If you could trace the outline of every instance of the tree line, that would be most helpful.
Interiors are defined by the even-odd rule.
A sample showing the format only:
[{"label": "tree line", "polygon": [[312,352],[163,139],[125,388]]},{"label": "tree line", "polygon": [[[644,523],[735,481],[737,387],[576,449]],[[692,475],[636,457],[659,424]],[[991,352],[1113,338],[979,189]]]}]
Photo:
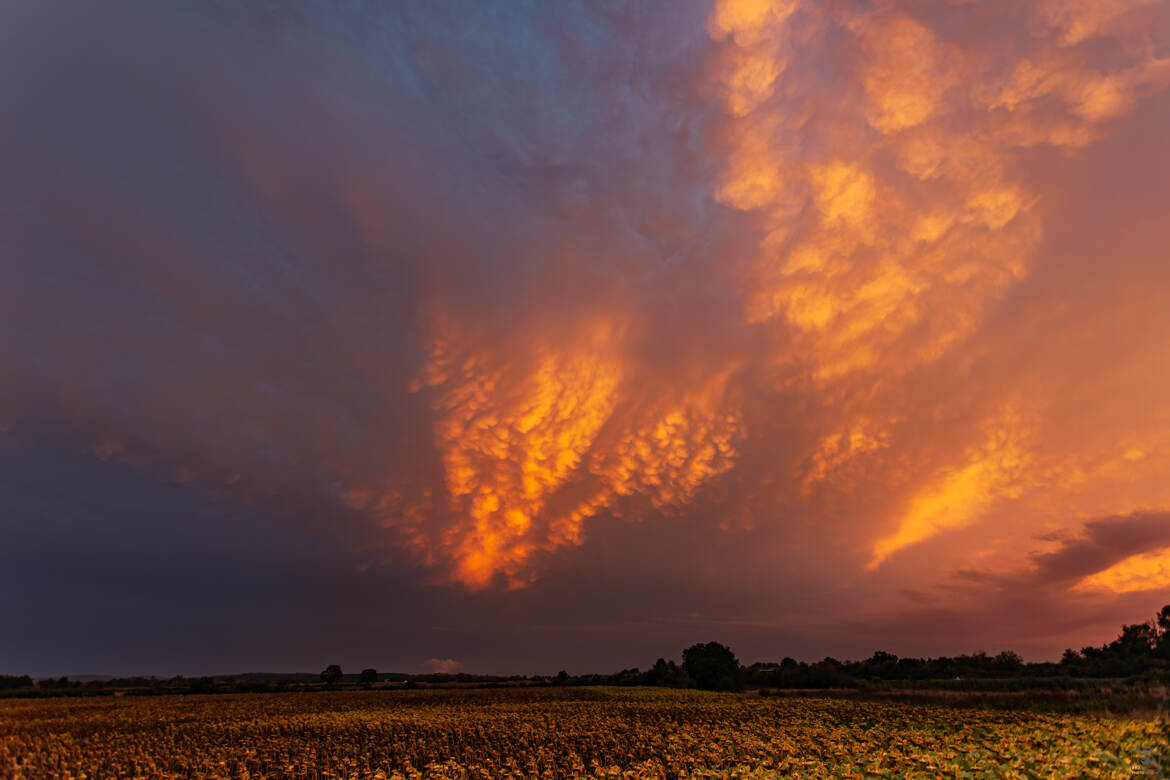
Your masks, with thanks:
[{"label": "tree line", "polygon": [[928,658],[902,657],[880,650],[861,661],[840,661],[831,657],[810,663],[787,657],[778,662],[760,662],[742,666],[730,648],[717,642],[698,643],[683,650],[681,663],[660,658],[648,669],[628,668],[613,674],[568,675],[564,670],[554,676],[443,674],[385,674],[368,667],[356,675],[343,673],[340,665],[330,664],[318,675],[255,674],[224,677],[175,678],[129,677],[83,682],[62,677],[34,680],[29,676],[0,675],[0,694],[23,696],[54,695],[103,695],[119,689],[139,694],[303,691],[349,687],[475,685],[491,687],[509,685],[638,685],[696,688],[707,690],[853,688],[879,683],[912,684],[947,682],[993,684],[1003,687],[1074,687],[1078,679],[1124,678],[1156,684],[1170,683],[1170,605],[1165,605],[1150,622],[1123,625],[1117,639],[1098,647],[1065,650],[1060,662],[1026,663],[1019,654],[1009,651]]},{"label": "tree line", "polygon": [[878,650],[865,660],[841,661],[831,657],[811,663],[787,657],[778,662],[761,662],[742,666],[728,647],[715,642],[693,645],[683,652],[682,665],[661,658],[648,670],[628,669],[610,676],[588,675],[572,677],[563,672],[553,679],[555,684],[635,684],[698,688],[712,690],[741,690],[746,687],[787,689],[814,688],[852,688],[880,682],[980,682],[1011,688],[1013,681],[1039,687],[1075,687],[1079,679],[1136,678],[1155,684],[1170,683],[1170,605],[1164,606],[1150,622],[1123,625],[1117,639],[1099,646],[1065,650],[1059,662],[1026,663],[1020,655],[1008,649],[993,655],[984,652],[930,658],[904,657]]}]

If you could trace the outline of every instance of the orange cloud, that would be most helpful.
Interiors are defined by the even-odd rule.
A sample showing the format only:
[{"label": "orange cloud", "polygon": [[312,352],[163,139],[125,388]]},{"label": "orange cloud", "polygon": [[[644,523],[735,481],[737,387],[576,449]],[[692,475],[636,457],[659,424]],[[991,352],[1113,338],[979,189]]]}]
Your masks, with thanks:
[{"label": "orange cloud", "polygon": [[468,519],[449,528],[438,544],[454,562],[454,577],[468,585],[484,586],[500,573],[515,579],[532,554],[542,547],[543,540],[534,528],[551,496],[577,474],[614,408],[625,368],[615,350],[613,324],[590,322],[581,343],[569,346],[540,344],[520,369],[493,362],[491,355],[480,355],[457,342],[458,332],[433,340],[422,384],[437,389],[435,442],[443,464],[451,513]]},{"label": "orange cloud", "polygon": [[957,47],[942,42],[927,28],[908,16],[897,15],[878,19],[876,23],[865,23],[863,16],[854,19],[867,63],[861,73],[861,80],[869,100],[868,120],[875,129],[886,134],[911,128],[934,118],[947,107],[943,96],[958,82],[959,74],[954,69],[962,60],[962,53]]},{"label": "orange cloud", "polygon": [[876,425],[865,417],[849,425],[821,437],[816,446],[806,460],[806,466],[802,482],[805,492],[811,490],[813,486],[828,479],[853,461],[867,454],[887,449],[890,445],[890,434],[888,430]]},{"label": "orange cloud", "polygon": [[[733,276],[744,328],[762,328],[779,345],[762,376],[779,385],[795,372],[839,406],[814,436],[798,480],[805,495],[855,461],[865,460],[893,479],[929,474],[896,486],[907,498],[871,532],[868,567],[873,570],[910,545],[981,522],[991,510],[1032,491],[1038,501],[1051,492],[1059,462],[1031,445],[1035,424],[1008,403],[956,460],[907,441],[901,432],[920,402],[909,392],[896,404],[856,391],[864,379],[890,387],[943,360],[981,328],[988,312],[1030,273],[1046,235],[1039,203],[1046,186],[1018,165],[1036,147],[1083,149],[1165,80],[1166,61],[1127,37],[1126,56],[1096,63],[1077,47],[1092,36],[1132,35],[1122,22],[1144,3],[1037,5],[1031,11],[1037,35],[1033,46],[1011,51],[997,43],[948,39],[921,16],[894,8],[831,11],[809,3],[718,0],[705,22],[714,50],[707,75],[723,113],[714,134],[711,201],[757,220],[758,240],[726,270]],[[639,315],[599,308],[568,329],[570,336],[490,346],[474,337],[474,325],[455,318],[433,325],[428,364],[415,388],[434,398],[434,442],[444,473],[442,491],[395,504],[415,551],[469,587],[530,581],[540,554],[582,542],[586,520],[604,510],[620,515],[636,495],[657,512],[691,503],[700,487],[732,468],[753,424],[727,392],[742,364],[717,360],[650,402],[635,391],[645,374],[632,354]],[[829,58],[845,66],[844,83],[827,88],[807,59]]]},{"label": "orange cloud", "polygon": [[735,0],[735,2],[718,2],[708,20],[707,29],[713,40],[734,40],[736,47],[725,50],[728,59],[723,63],[720,77],[725,87],[725,97],[729,110],[738,117],[748,114],[772,96],[777,82],[786,67],[788,55],[786,43],[782,31],[784,22],[797,8],[798,0]]},{"label": "orange cloud", "polygon": [[[788,58],[783,69],[769,69],[768,89],[745,94],[736,80],[719,71],[710,77],[725,98],[724,163],[713,197],[730,208],[755,214],[762,224],[757,253],[744,266],[745,320],[786,331],[781,366],[801,366],[830,398],[849,391],[859,376],[888,385],[943,358],[980,328],[987,312],[1029,274],[1044,240],[1045,226],[1036,207],[1046,184],[1022,172],[1016,162],[1040,144],[1060,149],[1083,148],[1107,131],[1105,124],[1130,111],[1141,96],[1166,87],[1165,61],[1125,19],[1147,2],[1037,3],[1031,11],[1038,33],[1033,45],[1015,51],[992,41],[945,39],[924,19],[885,4],[876,10],[828,12],[812,4],[786,5],[779,15],[729,0],[715,4],[707,30],[726,52],[715,67],[758,58],[759,42],[813,41],[817,45],[847,39],[829,59],[851,63],[853,80],[825,90],[799,60]],[[1026,487],[1052,494],[1056,482],[1029,471],[1039,466],[1027,442],[1032,425],[1011,412],[992,423],[986,442],[973,444],[965,462],[937,466],[932,481],[913,486],[907,508],[891,519],[895,530],[872,541],[870,570],[906,546],[977,523],[994,507],[1023,497]],[[802,481],[806,490],[854,458],[895,446],[889,432],[870,436],[864,426],[822,434]],[[864,419],[910,419],[914,407],[887,407],[843,394],[850,413]],[[1117,35],[1126,56],[1101,62],[1076,46],[1092,37]]]},{"label": "orange cloud", "polygon": [[1038,24],[1056,32],[1061,46],[1072,46],[1094,37],[1107,34],[1112,24],[1120,20],[1129,12],[1156,4],[1159,0],[1043,0],[1035,5],[1034,18]]},{"label": "orange cloud", "polygon": [[[0,197],[11,264],[0,293],[7,378],[0,388],[0,437],[11,462],[46,475],[16,510],[36,519],[35,491],[53,492],[60,480],[12,442],[75,442],[97,475],[140,470],[186,495],[257,505],[321,526],[361,565],[377,559],[397,575],[406,557],[441,581],[471,588],[520,587],[606,555],[605,571],[701,584],[712,613],[732,603],[787,625],[788,608],[819,613],[838,630],[844,602],[883,615],[908,592],[921,604],[957,570],[1027,571],[1037,548],[1070,539],[1070,523],[1170,506],[1170,307],[1166,306],[1170,5],[1154,0],[815,3],[808,0],[711,0],[708,6],[641,3],[617,13],[601,4],[530,4],[507,13],[403,3],[341,15],[324,30],[317,15],[204,14],[197,7],[96,11],[87,24],[64,24],[60,9],[9,10],[14,71],[36,77],[0,80],[14,117],[0,137],[9,165]],[[1167,535],[1126,536],[1149,520],[1132,519],[1070,545],[1033,581],[1062,594],[1075,582],[1098,603],[1162,582]],[[670,550],[653,561],[590,536],[642,521],[615,532]],[[53,35],[70,44],[66,63],[35,44]],[[159,78],[141,79],[141,62],[159,63]]]},{"label": "orange cloud", "polygon": [[1074,590],[1083,591],[1095,591],[1100,590],[1118,594],[1157,589],[1164,589],[1170,586],[1170,547],[1130,557],[1104,570],[1084,578],[1074,586]]},{"label": "orange cloud", "polygon": [[1000,499],[1018,497],[1022,493],[1029,458],[1023,441],[1024,435],[1017,414],[1011,409],[1006,409],[999,418],[991,422],[987,441],[982,448],[969,454],[964,464],[947,470],[934,482],[912,497],[894,532],[875,541],[868,566],[872,571],[898,551],[947,531],[965,527],[975,522]]},{"label": "orange cloud", "polygon": [[[703,483],[729,469],[735,460],[735,441],[742,431],[739,416],[724,407],[726,375],[715,377],[704,386],[640,404],[631,416],[622,406],[628,399],[633,368],[623,353],[623,329],[618,318],[604,316],[582,323],[576,340],[554,343],[537,340],[528,358],[505,360],[499,351],[481,344],[446,319],[431,347],[430,359],[414,390],[433,394],[436,413],[435,442],[443,466],[447,507],[440,509],[433,494],[412,500],[399,495],[386,506],[387,513],[415,518],[405,522],[409,543],[421,557],[448,570],[451,579],[471,587],[485,587],[501,577],[512,586],[524,585],[534,574],[532,563],[536,554],[581,543],[583,522],[623,496],[643,495],[656,510],[685,504]],[[451,520],[438,532],[433,516],[443,511]]]}]

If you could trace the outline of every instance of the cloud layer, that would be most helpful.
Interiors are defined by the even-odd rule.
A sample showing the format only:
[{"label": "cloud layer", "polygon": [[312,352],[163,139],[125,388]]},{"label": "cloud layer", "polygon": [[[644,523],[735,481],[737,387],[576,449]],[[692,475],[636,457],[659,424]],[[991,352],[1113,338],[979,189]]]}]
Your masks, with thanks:
[{"label": "cloud layer", "polygon": [[[158,6],[120,0],[98,11],[66,1],[0,10],[0,96],[16,118],[0,130],[8,171],[0,188],[1,436],[14,462],[40,452],[33,478],[3,487],[13,539],[27,542],[48,505],[118,539],[145,521],[191,527],[211,500],[236,520],[297,538],[334,538],[323,571],[370,572],[356,592],[390,580],[462,616],[486,599],[501,630],[579,630],[538,616],[551,598],[577,610],[594,586],[608,595],[582,622],[638,643],[726,630],[760,653],[796,635],[839,653],[887,637],[909,637],[900,653],[941,647],[930,621],[979,626],[988,639],[1043,653],[1149,611],[1170,583],[1159,528],[1170,501],[1170,381],[1165,212],[1170,164],[1161,133],[1170,117],[1170,10],[1151,0],[942,4],[730,0],[636,7],[409,3],[381,8],[312,3],[295,12],[216,3]],[[1059,607],[1072,617],[1058,626],[985,619],[983,607],[1026,580],[1044,587],[1019,613]],[[468,664],[501,662],[437,639],[408,663],[453,652]],[[154,486],[127,509],[125,469]],[[107,478],[54,482],[59,462],[82,472]],[[424,636],[442,636],[421,610],[407,621]]]}]

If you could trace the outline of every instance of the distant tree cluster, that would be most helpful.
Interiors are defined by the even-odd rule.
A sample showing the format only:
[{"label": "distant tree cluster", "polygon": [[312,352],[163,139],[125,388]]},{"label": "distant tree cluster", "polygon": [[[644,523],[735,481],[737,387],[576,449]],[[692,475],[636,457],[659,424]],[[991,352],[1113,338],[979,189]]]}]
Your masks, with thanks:
[{"label": "distant tree cluster", "polygon": [[[782,688],[848,688],[884,681],[972,680],[1009,682],[1013,680],[1045,678],[1126,678],[1143,677],[1158,683],[1170,682],[1170,605],[1166,605],[1151,621],[1123,626],[1117,639],[1100,647],[1087,647],[1079,651],[1067,649],[1059,663],[1025,663],[1020,655],[1008,649],[993,655],[982,652],[951,657],[924,658],[902,657],[879,650],[863,661],[839,661],[831,656],[813,664],[786,658],[778,663],[756,663],[733,672],[734,657],[728,649],[714,643],[694,646],[685,651],[682,669],[695,687],[717,690],[734,690],[742,686]],[[661,682],[662,674],[653,670],[645,675],[646,685],[679,684],[677,676],[670,684]],[[660,659],[654,669],[665,670],[664,662]],[[721,670],[717,673],[709,671],[712,664]]]},{"label": "distant tree cluster", "polygon": [[1072,686],[1077,678],[1141,678],[1161,684],[1170,681],[1170,605],[1165,606],[1150,622],[1123,626],[1119,638],[1103,646],[1065,651],[1061,662],[1026,663],[1018,653],[1008,650],[992,655],[984,652],[933,658],[899,657],[883,650],[862,661],[840,661],[829,656],[813,664],[792,659],[741,666],[730,648],[715,642],[694,645],[683,651],[683,665],[660,658],[646,673],[633,668],[610,676],[590,675],[570,678],[564,671],[553,681],[558,685],[587,684],[645,685],[698,688],[709,690],[738,690],[749,687],[788,689],[854,688],[881,682],[906,683],[933,681],[960,683],[979,681],[983,685],[1061,687],[1063,681]]},{"label": "distant tree cluster", "polygon": [[692,687],[694,683],[693,679],[684,668],[676,664],[673,660],[668,661],[660,657],[645,675],[645,682],[650,685],[680,688]]},{"label": "distant tree cluster", "polygon": [[9,690],[32,687],[33,683],[32,679],[27,675],[20,676],[0,675],[0,690]]},{"label": "distant tree cluster", "polygon": [[1138,675],[1155,670],[1170,672],[1170,605],[1165,605],[1152,620],[1145,623],[1124,625],[1117,639],[1100,647],[1085,647],[1079,652],[1072,649],[1066,649],[1059,665],[1073,675],[1092,677],[1117,677]]},{"label": "distant tree cluster", "polygon": [[847,688],[880,681],[904,681],[990,679],[1015,677],[1042,667],[1045,674],[1051,673],[1053,664],[1025,664],[1019,655],[1011,651],[1005,651],[993,656],[983,653],[950,657],[926,658],[900,657],[884,651],[877,651],[868,659],[860,661],[840,661],[830,656],[812,664],[785,657],[780,663],[756,663],[745,669],[744,674],[748,684],[763,687],[786,688]]},{"label": "distant tree cluster", "polygon": [[697,643],[682,651],[682,664],[661,657],[645,672],[633,667],[613,674],[571,675],[563,670],[553,677],[512,675],[504,676],[436,673],[417,675],[378,672],[373,667],[346,676],[338,664],[330,664],[318,674],[279,675],[262,673],[225,677],[173,678],[129,677],[83,682],[61,677],[34,681],[28,676],[0,676],[0,691],[5,696],[101,696],[117,691],[130,695],[194,694],[331,690],[359,685],[368,690],[380,682],[386,687],[551,685],[564,686],[606,685],[693,688],[717,691],[788,689],[856,688],[880,683],[909,686],[924,683],[1010,687],[1053,688],[1084,686],[1087,680],[1125,678],[1141,684],[1170,684],[1170,605],[1165,606],[1151,621],[1123,626],[1117,639],[1101,646],[1066,650],[1060,662],[1026,663],[1017,653],[1007,650],[992,655],[982,652],[951,657],[924,658],[902,657],[881,650],[862,661],[840,661],[831,657],[812,663],[788,659],[742,666],[730,648],[717,642]]}]

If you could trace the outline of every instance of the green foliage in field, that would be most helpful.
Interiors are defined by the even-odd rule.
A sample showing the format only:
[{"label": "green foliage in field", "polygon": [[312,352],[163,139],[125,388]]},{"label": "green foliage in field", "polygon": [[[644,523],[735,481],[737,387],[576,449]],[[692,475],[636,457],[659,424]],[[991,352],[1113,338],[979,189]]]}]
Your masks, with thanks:
[{"label": "green foliage in field", "polygon": [[403,777],[780,777],[1131,777],[1135,769],[1158,760],[1162,737],[1159,724],[1150,720],[1114,720],[837,700],[753,697],[664,689],[544,689],[519,690],[358,692],[253,696],[16,700],[0,702],[0,776],[15,778],[148,777],[294,777],[298,778]]}]

